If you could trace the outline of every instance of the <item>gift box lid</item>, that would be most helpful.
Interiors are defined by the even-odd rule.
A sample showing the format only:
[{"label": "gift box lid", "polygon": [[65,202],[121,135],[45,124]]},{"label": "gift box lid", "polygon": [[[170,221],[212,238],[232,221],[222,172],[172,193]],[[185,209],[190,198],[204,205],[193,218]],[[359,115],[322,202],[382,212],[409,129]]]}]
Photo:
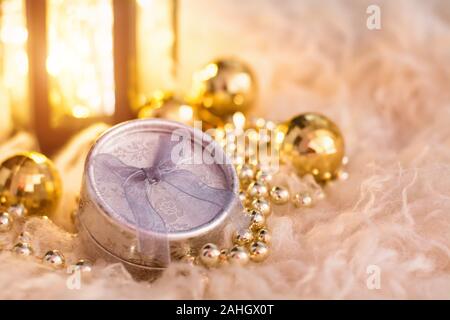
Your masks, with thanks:
[{"label": "gift box lid", "polygon": [[196,246],[207,241],[221,242],[223,229],[227,222],[240,223],[237,215],[243,211],[238,197],[239,183],[233,166],[219,145],[208,135],[200,131],[176,122],[158,119],[132,120],[121,124],[109,130],[98,139],[90,151],[86,161],[78,218],[84,229],[98,245],[119,258],[147,265],[167,265],[174,248],[181,246]]}]

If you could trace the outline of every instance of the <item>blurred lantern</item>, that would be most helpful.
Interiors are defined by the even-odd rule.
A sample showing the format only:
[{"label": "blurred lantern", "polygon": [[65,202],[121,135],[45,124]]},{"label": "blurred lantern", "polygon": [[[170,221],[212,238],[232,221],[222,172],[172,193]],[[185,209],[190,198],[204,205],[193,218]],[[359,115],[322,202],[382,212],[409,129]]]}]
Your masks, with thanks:
[{"label": "blurred lantern", "polygon": [[0,3],[0,141],[6,138],[16,129],[27,129],[31,126],[30,111],[28,107],[28,60],[26,49],[28,34],[26,26],[25,8],[25,4],[24,0],[2,0]]},{"label": "blurred lantern", "polygon": [[137,106],[148,100],[150,93],[159,88],[170,89],[173,84],[176,56],[176,0],[138,0],[134,1],[112,0],[0,0],[1,7],[0,22],[1,60],[0,77],[0,125],[0,138],[11,130],[34,126],[42,150],[47,153],[55,151],[60,146],[74,133],[95,122],[115,123],[132,118]]}]

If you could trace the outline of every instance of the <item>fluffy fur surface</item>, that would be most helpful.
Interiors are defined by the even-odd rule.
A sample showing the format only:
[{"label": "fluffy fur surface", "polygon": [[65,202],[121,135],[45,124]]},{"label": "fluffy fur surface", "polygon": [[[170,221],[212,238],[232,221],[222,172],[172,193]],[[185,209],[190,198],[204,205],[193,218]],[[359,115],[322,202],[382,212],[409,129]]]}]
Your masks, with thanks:
[{"label": "fluffy fur surface", "polygon": [[[448,1],[334,1],[286,0],[216,1],[181,1],[181,83],[187,87],[190,74],[213,57],[233,55],[248,61],[256,72],[260,87],[260,98],[256,113],[278,121],[306,111],[317,111],[327,115],[338,123],[344,134],[347,146],[349,180],[337,182],[325,188],[326,197],[309,210],[278,206],[268,222],[273,234],[272,254],[266,262],[243,268],[232,267],[210,270],[173,263],[159,279],[151,283],[134,281],[120,265],[96,264],[90,279],[83,279],[81,290],[69,290],[66,285],[68,275],[64,272],[49,271],[37,263],[15,258],[7,251],[0,251],[0,299],[122,298],[126,299],[229,298],[247,299],[286,298],[352,299],[359,298],[431,298],[450,299],[450,5]],[[63,150],[55,160],[63,176],[65,192],[57,223],[70,229],[70,214],[75,206],[75,196],[79,189],[84,157],[92,140],[105,127],[97,126],[80,135]],[[64,252],[69,260],[84,256],[77,238],[46,220],[34,218],[22,226],[31,233],[37,253],[42,255],[48,249],[57,248]],[[381,7],[381,30],[369,31],[366,26],[367,6],[375,3]],[[1,157],[18,149],[33,149],[32,141],[23,135],[1,145]],[[380,289],[366,286],[374,267],[380,271]],[[283,183],[302,183],[285,170],[277,178]],[[3,246],[11,245],[13,234],[0,238]]]}]

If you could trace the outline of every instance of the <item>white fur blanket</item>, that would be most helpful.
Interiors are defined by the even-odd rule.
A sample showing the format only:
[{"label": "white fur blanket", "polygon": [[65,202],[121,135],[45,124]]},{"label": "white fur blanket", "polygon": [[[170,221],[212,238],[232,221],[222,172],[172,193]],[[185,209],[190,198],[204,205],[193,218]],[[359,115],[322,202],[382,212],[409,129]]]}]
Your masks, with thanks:
[{"label": "white fur blanket", "polygon": [[[0,299],[53,298],[123,298],[128,299],[145,298],[250,298],[317,298],[324,299],[385,298],[450,298],[450,3],[446,1],[388,1],[236,0],[220,1],[190,0],[181,2],[181,44],[180,81],[185,88],[193,71],[212,58],[233,55],[248,61],[255,71],[260,83],[260,97],[256,113],[275,120],[284,120],[304,111],[319,111],[338,122],[346,138],[350,179],[325,188],[326,198],[310,209],[277,208],[268,223],[273,232],[272,256],[263,263],[243,268],[232,267],[205,271],[199,267],[192,268],[179,264],[172,264],[162,277],[152,283],[136,282],[118,265],[96,264],[90,278],[84,280],[80,290],[69,290],[66,285],[68,275],[63,271],[50,271],[34,262],[15,258],[6,251],[0,251]],[[93,136],[104,128],[99,125],[76,139],[55,160],[63,175],[65,192],[57,223],[64,225],[75,205],[74,198],[79,189],[83,160]],[[70,259],[84,256],[77,239],[45,220],[32,218],[25,227],[32,235],[36,251],[41,255],[46,249],[59,248]],[[367,30],[367,8],[372,3],[381,7],[381,30]],[[16,148],[33,148],[28,138],[2,145],[2,157]],[[380,276],[379,287],[371,276],[378,271]],[[2,245],[12,240],[2,235]],[[283,179],[296,179],[286,174]]]}]

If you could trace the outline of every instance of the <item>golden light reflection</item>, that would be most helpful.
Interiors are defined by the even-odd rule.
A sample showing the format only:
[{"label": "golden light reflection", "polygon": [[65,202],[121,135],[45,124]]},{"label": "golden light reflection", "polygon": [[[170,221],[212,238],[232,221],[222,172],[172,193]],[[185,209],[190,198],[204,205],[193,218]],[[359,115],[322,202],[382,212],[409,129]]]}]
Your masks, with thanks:
[{"label": "golden light reflection", "polygon": [[175,19],[174,15],[175,1],[169,0],[136,0],[137,5],[136,18],[136,55],[137,75],[135,93],[135,98],[133,102],[133,107],[137,109],[145,103],[157,89],[174,90],[174,70],[175,66],[174,55],[175,38],[174,29]]},{"label": "golden light reflection", "polygon": [[80,0],[76,1],[54,0],[47,0],[47,38],[48,54],[46,64],[47,71],[50,77],[50,90],[49,95],[52,113],[51,124],[54,126],[67,125],[66,120],[71,118],[106,117],[114,114],[115,104],[113,54],[113,19],[112,0]]},{"label": "golden light reflection", "polygon": [[0,116],[0,139],[7,137],[10,132],[14,129],[27,127],[30,123],[30,113],[28,107],[28,57],[26,51],[28,33],[26,28],[25,7],[25,0],[2,0],[0,3]]}]

